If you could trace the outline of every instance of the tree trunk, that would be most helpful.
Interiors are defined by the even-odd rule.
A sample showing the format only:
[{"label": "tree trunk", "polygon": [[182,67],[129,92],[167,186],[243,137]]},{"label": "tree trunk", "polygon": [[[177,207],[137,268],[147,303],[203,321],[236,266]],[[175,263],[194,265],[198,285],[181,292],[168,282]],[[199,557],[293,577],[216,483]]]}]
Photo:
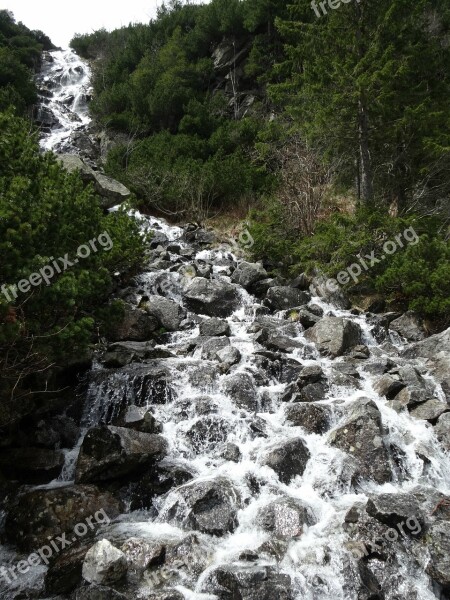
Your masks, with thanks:
[{"label": "tree trunk", "polygon": [[358,103],[359,149],[360,175],[361,199],[366,204],[370,203],[373,199],[373,191],[372,172],[369,145],[368,120],[367,113],[364,102],[360,99]]}]

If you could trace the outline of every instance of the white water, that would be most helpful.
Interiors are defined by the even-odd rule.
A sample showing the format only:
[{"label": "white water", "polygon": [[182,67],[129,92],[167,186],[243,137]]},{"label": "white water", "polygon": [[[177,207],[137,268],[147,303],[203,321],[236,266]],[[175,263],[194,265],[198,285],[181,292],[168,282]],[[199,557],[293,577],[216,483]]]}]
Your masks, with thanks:
[{"label": "white water", "polygon": [[44,133],[41,139],[41,147],[45,150],[52,150],[56,152],[63,150],[73,133],[84,128],[91,122],[88,110],[87,97],[90,92],[90,85],[91,71],[89,65],[70,50],[50,52],[44,56],[44,65],[38,81],[53,93],[52,97],[47,98],[44,105],[49,109],[54,116],[57,123],[52,128],[51,132]]}]

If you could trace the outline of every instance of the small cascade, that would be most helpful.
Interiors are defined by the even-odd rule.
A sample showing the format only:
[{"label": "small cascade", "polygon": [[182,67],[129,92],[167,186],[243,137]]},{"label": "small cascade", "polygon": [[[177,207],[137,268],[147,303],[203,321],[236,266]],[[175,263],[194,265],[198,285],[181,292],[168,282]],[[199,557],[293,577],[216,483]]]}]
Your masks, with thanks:
[{"label": "small cascade", "polygon": [[84,131],[91,121],[88,110],[88,102],[91,92],[90,87],[91,71],[89,65],[70,50],[60,50],[52,52],[46,52],[43,56],[43,65],[40,73],[37,78],[40,104],[35,118],[42,129],[41,146],[43,150],[52,150],[56,152],[76,152],[77,148],[71,139],[74,133]]}]

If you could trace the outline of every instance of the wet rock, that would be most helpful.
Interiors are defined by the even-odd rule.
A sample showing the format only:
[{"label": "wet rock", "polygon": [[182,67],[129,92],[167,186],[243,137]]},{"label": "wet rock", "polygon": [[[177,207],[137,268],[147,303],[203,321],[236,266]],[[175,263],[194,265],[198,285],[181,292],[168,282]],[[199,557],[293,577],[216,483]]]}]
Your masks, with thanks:
[{"label": "wet rock", "polygon": [[230,397],[237,407],[246,409],[252,411],[256,411],[258,407],[258,395],[251,376],[247,373],[239,373],[227,376],[223,382],[223,387],[224,393]]},{"label": "wet rock", "polygon": [[230,346],[222,349],[217,352],[217,356],[220,361],[224,365],[228,368],[239,363],[242,357],[240,351],[234,347]]},{"label": "wet rock", "polygon": [[125,303],[123,304],[124,316],[122,322],[113,328],[108,337],[113,341],[121,341],[144,342],[152,338],[153,334],[159,329],[159,325],[157,319],[140,309]]},{"label": "wet rock", "polygon": [[108,426],[94,428],[88,431],[81,447],[76,469],[76,483],[86,483],[118,479],[124,476],[129,476],[147,470],[154,466],[156,462],[164,457],[167,451],[167,442],[161,436],[138,432],[125,428]]},{"label": "wet rock", "polygon": [[263,464],[268,466],[274,470],[282,483],[289,484],[293,478],[298,475],[302,475],[306,467],[306,465],[310,457],[310,453],[305,444],[300,438],[281,443],[271,449],[263,460]]},{"label": "wet rock", "polygon": [[192,533],[183,538],[179,543],[169,545],[166,552],[165,565],[167,568],[171,569],[174,574],[181,569],[198,578],[211,561],[211,551],[203,544],[198,533]]},{"label": "wet rock", "polygon": [[437,399],[432,399],[418,406],[410,411],[411,416],[419,420],[426,420],[432,423],[436,422],[439,417],[450,410],[448,405]]},{"label": "wet rock", "polygon": [[305,347],[303,343],[286,336],[274,333],[270,333],[266,340],[264,340],[259,337],[255,337],[255,341],[259,341],[270,350],[285,352],[289,353],[296,349]]},{"label": "wet rock", "polygon": [[231,278],[232,282],[241,286],[250,291],[257,282],[267,278],[267,273],[261,264],[255,263],[241,262],[234,272]]},{"label": "wet rock", "polygon": [[307,433],[323,434],[330,428],[331,422],[331,410],[329,406],[318,404],[307,404],[297,403],[299,404],[288,405],[286,408],[285,413],[287,421],[294,426],[301,426]]},{"label": "wet rock", "polygon": [[121,368],[135,362],[142,362],[148,360],[153,360],[159,358],[169,358],[175,355],[166,350],[160,348],[156,349],[154,340],[147,342],[117,342],[108,346],[107,351],[101,359],[101,362],[108,368]]},{"label": "wet rock", "polygon": [[212,280],[197,277],[192,280],[183,294],[184,300],[187,307],[194,312],[213,317],[227,317],[236,309],[239,303],[239,298],[237,290],[235,286],[224,281]]},{"label": "wet rock", "polygon": [[174,521],[184,527],[212,535],[221,536],[229,532],[233,532],[238,525],[237,512],[241,505],[240,494],[230,481],[222,477],[212,480],[189,483],[172,493],[176,499],[168,511],[167,516],[170,521]]},{"label": "wet rock", "polygon": [[426,570],[429,576],[443,587],[445,591],[450,591],[450,522],[442,521],[438,521],[431,526],[427,533],[428,546],[430,557]]},{"label": "wet rock", "polygon": [[427,395],[426,391],[420,388],[404,387],[397,395],[396,394],[390,403],[389,403],[392,408],[398,412],[402,409],[406,408],[410,410],[420,404],[424,403],[427,399]]},{"label": "wet rock", "polygon": [[150,315],[158,320],[162,327],[169,331],[179,331],[181,323],[186,316],[186,311],[175,301],[160,296],[150,295],[141,307]]},{"label": "wet rock", "polygon": [[93,585],[88,585],[76,591],[75,600],[129,600],[127,596],[109,587],[92,584]]},{"label": "wet rock", "polygon": [[119,182],[108,176],[99,172],[94,172],[94,178],[95,176],[94,185],[95,189],[102,198],[101,206],[105,209],[108,209],[127,200],[131,197],[131,191]]},{"label": "wet rock", "polygon": [[305,335],[308,339],[315,343],[321,353],[327,355],[334,357],[342,355],[353,347],[359,345],[362,333],[359,325],[350,320],[338,317],[325,317],[318,322],[315,326],[307,331]]},{"label": "wet rock", "polygon": [[319,322],[321,317],[316,315],[307,308],[303,307],[299,307],[287,312],[286,317],[289,320],[300,323],[305,329],[309,329]]},{"label": "wet rock", "polygon": [[222,448],[221,457],[228,461],[235,462],[239,462],[242,456],[239,447],[235,444],[231,443],[227,443],[223,449]]},{"label": "wet rock", "polygon": [[96,543],[87,553],[83,562],[82,573],[83,578],[90,583],[101,584],[106,585],[116,583],[126,576],[128,566],[125,554],[120,550],[115,547],[107,540],[103,539]]},{"label": "wet rock", "polygon": [[53,559],[55,560],[50,559],[50,564],[45,577],[45,587],[47,594],[69,594],[82,582],[82,566],[86,555],[92,544],[92,540],[85,540],[80,543],[63,550]]},{"label": "wet rock", "polygon": [[31,448],[9,448],[0,452],[0,472],[7,478],[25,483],[34,484],[43,484],[48,483],[59,476],[65,461],[63,452],[47,449],[29,447]]},{"label": "wet rock", "polygon": [[346,310],[350,308],[351,304],[347,296],[339,288],[335,291],[333,291],[333,286],[327,286],[328,279],[325,277],[320,275],[313,278],[310,287],[310,291],[313,296],[317,296],[326,301],[332,304],[338,308]]},{"label": "wet rock", "polygon": [[215,569],[208,575],[201,588],[201,592],[213,594],[219,600],[293,600],[294,596],[291,587],[291,580],[289,576],[278,572],[274,567],[262,566],[249,567],[223,566]]},{"label": "wet rock", "polygon": [[200,325],[200,335],[206,337],[211,337],[218,336],[216,337],[226,336],[230,336],[230,326],[228,322],[224,320],[216,318],[212,318],[202,322]]},{"label": "wet rock", "polygon": [[409,311],[389,324],[389,329],[395,331],[408,341],[415,342],[423,340],[426,336],[420,318],[413,311]]},{"label": "wet rock", "polygon": [[84,182],[90,182],[95,180],[94,171],[78,156],[74,154],[59,154],[57,157],[58,162],[60,162],[64,169],[70,173],[73,173],[78,171],[81,177]]},{"label": "wet rock", "polygon": [[391,375],[387,374],[384,375],[374,383],[374,390],[381,396],[385,396],[388,400],[392,400],[405,386],[404,382],[400,381],[399,377],[394,377]]},{"label": "wet rock", "polygon": [[187,243],[194,244],[200,246],[208,246],[212,244],[216,241],[216,234],[212,231],[207,231],[195,225],[194,226],[188,225],[181,239]]},{"label": "wet rock", "polygon": [[214,416],[209,416],[205,417],[202,417],[190,428],[186,434],[194,450],[197,454],[201,454],[212,451],[217,445],[226,441],[229,431],[229,425],[224,419]]},{"label": "wet rock", "polygon": [[89,485],[73,485],[49,490],[39,489],[28,491],[16,498],[8,509],[5,527],[5,532],[8,540],[23,550],[34,550],[47,543],[48,539],[60,535],[65,532],[70,533],[78,523],[85,523],[87,518],[94,516],[96,525],[105,524],[119,515],[122,509],[120,502],[114,498],[107,492],[100,492],[96,487]]},{"label": "wet rock", "polygon": [[[399,525],[403,525],[402,529],[406,535],[412,535],[412,531],[417,532],[417,525],[419,525],[420,533],[423,534],[424,520],[424,516],[417,500],[409,494],[395,493],[387,493],[383,494],[375,495],[370,496],[366,506],[366,510],[368,514],[388,527],[395,528]],[[409,526],[414,520],[414,527]]]},{"label": "wet rock", "polygon": [[167,494],[171,489],[185,484],[194,478],[195,472],[179,466],[181,465],[166,463],[166,460],[164,465],[160,465],[156,468],[151,470],[140,476],[138,480],[133,482],[125,482],[123,490],[123,496],[131,510],[152,510],[155,497]]},{"label": "wet rock", "polygon": [[270,503],[258,512],[256,520],[257,525],[263,529],[272,533],[279,538],[286,539],[298,538],[302,535],[304,525],[312,525],[315,521],[312,514],[311,509],[299,500],[291,498],[284,498]]},{"label": "wet rock", "polygon": [[426,360],[426,365],[433,375],[442,386],[443,390],[447,397],[447,401],[450,401],[450,328],[439,334],[430,337],[423,341],[420,341],[412,344],[402,352],[402,356],[409,358],[422,358]]},{"label": "wet rock", "polygon": [[114,423],[116,426],[129,428],[142,433],[153,434],[158,434],[162,432],[163,428],[162,424],[155,419],[154,415],[143,407],[138,407],[130,404],[127,408],[122,417],[118,421]]},{"label": "wet rock", "polygon": [[278,287],[271,287],[267,292],[266,298],[273,310],[279,311],[280,310],[286,310],[307,304],[311,298],[310,294],[295,288],[284,286],[280,286]]},{"label": "wet rock", "polygon": [[228,337],[216,337],[208,340],[203,343],[201,353],[202,359],[209,360],[219,360],[218,352],[229,347],[230,345],[230,341]]},{"label": "wet rock", "polygon": [[120,550],[125,554],[129,570],[142,571],[151,566],[162,565],[164,561],[165,553],[165,547],[163,544],[150,542],[142,538],[132,537],[125,541]]},{"label": "wet rock", "polygon": [[446,450],[450,452],[450,413],[444,413],[439,417],[436,425],[434,429],[436,435],[438,439]]},{"label": "wet rock", "polygon": [[377,407],[373,401],[362,398],[355,403],[346,422],[331,433],[329,440],[332,445],[348,453],[356,459],[360,476],[365,479],[372,479],[381,484],[392,480],[392,475],[389,463],[388,453],[383,441],[383,433],[381,415]]}]

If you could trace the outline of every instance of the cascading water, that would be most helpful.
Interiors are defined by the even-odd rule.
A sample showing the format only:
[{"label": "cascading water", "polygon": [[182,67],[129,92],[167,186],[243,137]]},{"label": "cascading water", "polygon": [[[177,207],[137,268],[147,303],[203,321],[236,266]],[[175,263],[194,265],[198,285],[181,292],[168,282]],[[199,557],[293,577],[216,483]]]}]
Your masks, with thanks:
[{"label": "cascading water", "polygon": [[[66,452],[66,464],[60,477],[45,489],[73,484],[78,456],[86,432],[100,425],[124,425],[124,415],[150,413],[162,425],[161,434],[168,442],[167,454],[156,468],[171,476],[158,482],[160,492],[145,493],[148,473],[119,492],[129,510],[97,534],[119,547],[131,537],[139,547],[163,549],[161,556],[139,571],[130,568],[128,581],[115,584],[120,596],[107,589],[101,597],[165,600],[330,600],[431,600],[448,598],[426,573],[429,551],[419,538],[407,537],[385,543],[383,549],[370,552],[370,574],[365,560],[351,553],[352,545],[369,544],[391,528],[356,518],[355,507],[363,514],[367,500],[386,494],[423,495],[432,499],[450,495],[450,462],[430,423],[396,407],[375,389],[380,376],[397,367],[421,385],[427,397],[446,408],[445,393],[421,360],[403,357],[407,342],[396,335],[379,340],[377,327],[369,316],[342,310],[315,296],[306,302],[313,320],[319,321],[328,315],[353,323],[362,333],[358,353],[331,358],[318,350],[297,318],[297,311],[272,311],[240,285],[235,286],[238,302],[228,314],[224,330],[215,339],[201,334],[201,327],[209,318],[191,306],[172,333],[162,334],[158,345],[128,344],[127,350],[142,354],[106,368],[104,355],[99,355],[90,374],[82,424],[82,436],[74,448]],[[220,285],[230,285],[230,276],[241,260],[228,250],[201,249],[195,241],[187,240],[184,230],[154,218],[142,217],[144,227],[157,231],[150,264],[120,296],[133,306],[142,307],[157,295],[181,306],[186,305],[186,291],[192,283],[187,266]],[[43,137],[42,146],[58,150],[76,128],[89,122],[82,99],[89,87],[89,71],[71,52],[55,52],[43,73],[53,94],[47,105],[60,123]],[[382,424],[369,441],[374,453],[373,464],[362,465],[368,470],[377,467],[379,448],[387,448],[384,469],[393,475],[382,480],[358,474],[353,454],[358,455],[362,439],[345,450],[335,439],[350,432],[349,417],[360,406]],[[266,458],[282,446],[295,448],[299,440],[304,444],[302,473],[287,473]],[[285,397],[296,377],[307,371],[322,392],[321,397],[295,399]],[[46,569],[37,566],[18,589],[37,589]],[[161,575],[162,556],[171,569],[174,557],[182,559],[169,575]],[[289,415],[300,405],[308,410],[300,422]],[[7,585],[1,591],[5,599],[18,597]],[[278,513],[269,513],[276,502],[287,503]],[[365,412],[355,426],[363,429]],[[13,560],[6,549],[4,559]]]},{"label": "cascading water", "polygon": [[37,79],[40,97],[40,107],[36,118],[41,124],[42,135],[41,140],[42,149],[58,152],[70,150],[75,151],[75,148],[70,146],[70,139],[73,133],[84,129],[91,121],[88,110],[88,100],[90,93],[90,81],[91,73],[89,65],[70,50],[60,50],[43,54],[43,67]]}]

